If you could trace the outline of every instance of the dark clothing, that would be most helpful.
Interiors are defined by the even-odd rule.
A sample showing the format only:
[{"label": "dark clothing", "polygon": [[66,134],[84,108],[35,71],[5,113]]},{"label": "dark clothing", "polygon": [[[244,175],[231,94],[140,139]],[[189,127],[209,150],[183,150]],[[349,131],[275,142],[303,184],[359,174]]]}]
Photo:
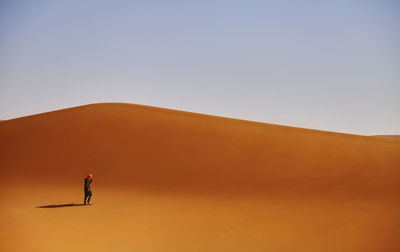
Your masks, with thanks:
[{"label": "dark clothing", "polygon": [[92,201],[90,201],[92,196],[92,192],[90,191],[85,191],[84,203],[85,205],[90,202]]},{"label": "dark clothing", "polygon": [[86,191],[90,191],[90,184],[92,183],[92,179],[86,178],[85,177],[84,184],[84,190]]},{"label": "dark clothing", "polygon": [[91,199],[92,195],[92,191],[90,189],[90,184],[92,183],[92,179],[86,178],[85,177],[84,184],[84,193],[85,195],[84,200],[84,204],[89,203]]}]

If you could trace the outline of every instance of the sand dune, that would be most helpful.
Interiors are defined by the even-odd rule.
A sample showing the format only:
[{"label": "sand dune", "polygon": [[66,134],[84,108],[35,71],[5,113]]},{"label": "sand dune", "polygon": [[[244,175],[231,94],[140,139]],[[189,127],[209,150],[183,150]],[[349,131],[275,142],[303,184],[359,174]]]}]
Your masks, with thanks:
[{"label": "sand dune", "polygon": [[400,135],[377,135],[373,137],[375,137],[389,139],[396,140],[400,140]]},{"label": "sand dune", "polygon": [[[3,230],[0,243],[4,251],[189,251],[400,251],[400,245],[397,238],[400,229],[400,206],[398,198],[400,191],[400,142],[388,139],[320,131],[266,124],[131,104],[94,104],[4,121],[0,125],[1,209]],[[83,177],[89,172],[95,174],[93,187],[95,205],[90,207],[72,206],[49,208],[36,208],[48,205],[79,204],[82,200]]]}]

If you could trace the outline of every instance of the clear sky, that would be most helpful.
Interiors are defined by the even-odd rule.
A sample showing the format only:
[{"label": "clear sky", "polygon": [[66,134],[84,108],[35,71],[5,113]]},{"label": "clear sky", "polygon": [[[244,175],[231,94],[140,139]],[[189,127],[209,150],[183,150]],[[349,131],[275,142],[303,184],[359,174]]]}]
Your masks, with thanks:
[{"label": "clear sky", "polygon": [[127,102],[285,125],[357,134],[400,134],[400,2],[395,0],[291,1],[214,0],[188,1],[163,0],[129,1],[74,0],[56,1],[14,1],[0,0],[0,119],[7,119],[79,105],[102,102]]}]

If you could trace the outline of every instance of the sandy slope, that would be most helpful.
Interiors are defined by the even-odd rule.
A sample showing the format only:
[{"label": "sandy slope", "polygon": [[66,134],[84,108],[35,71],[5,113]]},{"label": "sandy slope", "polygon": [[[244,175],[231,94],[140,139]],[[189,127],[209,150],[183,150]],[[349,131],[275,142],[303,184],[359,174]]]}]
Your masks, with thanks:
[{"label": "sandy slope", "polygon": [[373,137],[375,137],[389,139],[396,140],[400,140],[400,135],[377,135]]},{"label": "sandy slope", "polygon": [[[397,238],[400,231],[400,142],[381,138],[332,133],[244,121],[157,108],[124,104],[95,104],[5,121],[0,124],[1,235],[0,240],[0,251],[254,251],[400,251],[400,244]],[[43,205],[81,203],[83,176],[89,172],[95,174],[93,187],[95,205],[90,207],[77,206],[54,208],[36,208]]]}]

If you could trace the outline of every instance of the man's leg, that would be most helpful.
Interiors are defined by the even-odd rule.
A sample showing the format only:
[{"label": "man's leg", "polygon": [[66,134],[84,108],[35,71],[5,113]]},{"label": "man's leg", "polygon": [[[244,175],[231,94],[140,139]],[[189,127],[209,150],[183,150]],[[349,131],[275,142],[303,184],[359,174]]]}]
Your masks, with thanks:
[{"label": "man's leg", "polygon": [[91,203],[92,192],[90,190],[88,193],[88,199],[87,201],[90,205]]},{"label": "man's leg", "polygon": [[86,205],[87,199],[89,195],[88,192],[85,191],[84,201],[84,205]]}]

